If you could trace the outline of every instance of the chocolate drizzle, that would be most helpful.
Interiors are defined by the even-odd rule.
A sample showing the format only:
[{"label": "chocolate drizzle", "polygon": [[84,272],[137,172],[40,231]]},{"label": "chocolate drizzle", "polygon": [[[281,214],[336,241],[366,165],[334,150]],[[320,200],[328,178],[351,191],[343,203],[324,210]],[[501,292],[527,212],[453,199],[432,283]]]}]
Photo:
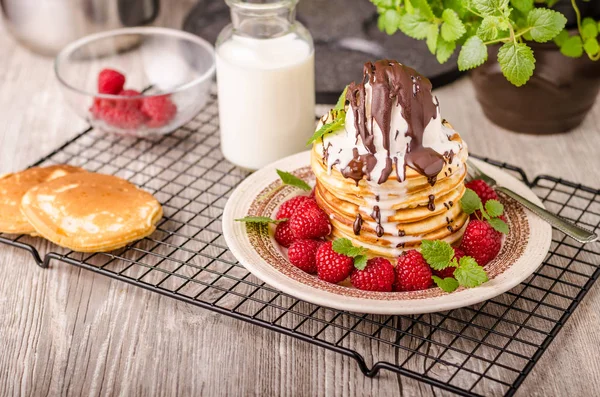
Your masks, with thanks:
[{"label": "chocolate drizzle", "polygon": [[[376,148],[374,142],[372,123],[376,122],[382,132],[382,144],[387,153],[386,161],[378,181],[379,184],[385,182],[391,173],[395,163],[398,182],[402,182],[405,172],[399,172],[399,168],[408,166],[427,178],[432,187],[445,163],[444,157],[432,149],[423,146],[423,134],[429,122],[437,117],[438,105],[431,92],[431,82],[411,68],[392,60],[381,60],[374,63],[368,62],[364,65],[362,82],[358,84],[354,82],[349,85],[346,98],[354,115],[354,123],[358,139],[360,137],[368,153],[360,156],[356,153],[350,165],[343,170],[342,174],[357,181],[365,174],[370,181],[370,172],[374,169]],[[398,136],[397,131],[390,131],[393,107],[400,105],[402,114],[408,125],[406,135],[411,138],[404,160],[404,164],[398,164],[398,160],[390,151],[391,134],[394,133],[394,140]],[[365,86],[368,82],[371,88],[371,119],[367,118],[366,103],[366,91]]]},{"label": "chocolate drizzle", "polygon": [[428,196],[429,201],[427,206],[430,211],[435,211],[435,197],[433,194]]},{"label": "chocolate drizzle", "polygon": [[362,217],[360,213],[357,213],[357,215],[353,224],[353,231],[356,236],[360,235],[360,232],[362,227],[363,221]]},{"label": "chocolate drizzle", "polygon": [[382,237],[384,233],[384,229],[381,225],[381,215],[379,205],[378,207],[377,205],[373,207],[373,211],[371,215],[371,217],[375,220],[377,224],[376,229],[376,233],[378,237]]}]

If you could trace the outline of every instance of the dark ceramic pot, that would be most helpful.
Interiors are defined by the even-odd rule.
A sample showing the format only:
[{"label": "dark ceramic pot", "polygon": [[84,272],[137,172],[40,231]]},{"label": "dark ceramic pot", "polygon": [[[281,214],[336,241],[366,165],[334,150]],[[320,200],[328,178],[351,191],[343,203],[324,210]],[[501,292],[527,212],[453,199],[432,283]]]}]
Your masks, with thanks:
[{"label": "dark ceramic pot", "polygon": [[562,55],[554,43],[529,43],[534,50],[536,61],[534,74],[525,86],[516,87],[505,79],[496,60],[499,46],[490,47],[488,61],[473,71],[472,76],[477,98],[486,116],[494,123],[504,128],[518,132],[544,134],[566,132],[578,126],[592,107],[600,89],[600,62],[593,62],[586,56],[579,58],[569,58]]}]

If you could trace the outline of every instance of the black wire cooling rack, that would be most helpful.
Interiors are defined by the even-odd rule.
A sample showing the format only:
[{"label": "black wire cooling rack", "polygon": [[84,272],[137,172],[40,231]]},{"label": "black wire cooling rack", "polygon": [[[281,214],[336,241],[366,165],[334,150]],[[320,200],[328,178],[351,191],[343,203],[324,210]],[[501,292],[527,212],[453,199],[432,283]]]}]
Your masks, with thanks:
[{"label": "black wire cooling rack", "polygon": [[[291,336],[354,358],[364,375],[375,376],[383,368],[461,395],[513,395],[597,279],[600,273],[600,243],[583,245],[555,231],[551,248],[542,266],[524,282],[509,292],[475,306],[432,314],[409,316],[380,316],[339,311],[297,300],[261,282],[240,265],[228,250],[222,234],[221,217],[227,199],[235,187],[248,175],[226,161],[220,153],[216,101],[214,95],[204,111],[189,124],[170,134],[156,139],[138,139],[105,135],[93,129],[85,130],[34,165],[65,163],[84,167],[88,170],[118,175],[149,191],[164,205],[164,217],[153,235],[116,252],[108,253],[82,254],[54,247],[48,252],[37,251],[38,240],[28,236],[0,235],[0,242],[28,250],[40,267],[47,267],[53,259],[96,272],[177,299]],[[509,165],[486,160],[505,169],[530,185],[550,210],[591,229],[600,229],[600,191],[548,176],[540,176],[529,182],[522,170]],[[371,358],[368,363],[363,354],[368,351]]]}]

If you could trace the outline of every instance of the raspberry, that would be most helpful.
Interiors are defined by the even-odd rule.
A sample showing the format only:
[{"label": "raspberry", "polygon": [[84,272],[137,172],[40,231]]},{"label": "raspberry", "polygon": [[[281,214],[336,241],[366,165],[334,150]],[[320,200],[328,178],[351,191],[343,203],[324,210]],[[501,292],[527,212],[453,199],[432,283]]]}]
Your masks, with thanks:
[{"label": "raspberry", "polygon": [[288,200],[281,205],[277,213],[276,218],[277,219],[291,218],[296,209],[299,205],[307,200],[311,200],[311,198],[307,196],[297,196]]},{"label": "raspberry", "polygon": [[464,252],[465,254],[474,258],[480,266],[484,266],[497,256],[501,248],[502,234],[493,229],[487,222],[478,220],[473,220],[468,223],[460,247]]},{"label": "raspberry", "polygon": [[163,95],[159,96],[154,96],[143,98],[141,109],[144,114],[150,119],[147,123],[149,127],[155,128],[164,126],[173,119],[177,111],[177,108],[168,95]]},{"label": "raspberry", "polygon": [[281,245],[287,248],[296,240],[288,222],[287,221],[278,224],[276,228],[274,237],[277,242]]},{"label": "raspberry", "polygon": [[[118,107],[123,108],[133,108],[139,110],[142,104],[142,98],[138,98],[136,99],[128,99],[116,100]],[[126,89],[128,90],[123,90],[117,95],[121,96],[132,97],[139,96],[142,94],[136,90]]]},{"label": "raspberry", "polygon": [[465,184],[466,187],[474,191],[479,197],[484,205],[488,200],[493,199],[497,200],[498,196],[496,192],[485,182],[482,180],[473,180]]},{"label": "raspberry", "polygon": [[352,273],[351,278],[352,285],[357,288],[363,290],[388,292],[392,291],[392,286],[395,280],[395,273],[393,265],[386,259],[378,257],[368,260],[364,270],[357,270]]},{"label": "raspberry", "polygon": [[315,259],[317,250],[322,243],[321,241],[311,240],[298,240],[291,245],[288,251],[288,257],[291,263],[295,266],[308,273],[312,274],[317,272],[316,259]]},{"label": "raspberry", "polygon": [[410,250],[400,254],[396,268],[396,282],[394,287],[398,291],[412,291],[423,290],[431,287],[433,283],[432,276],[432,271],[419,251],[414,250]]},{"label": "raspberry", "polygon": [[298,206],[296,210],[289,220],[291,228],[295,236],[299,239],[308,239],[324,237],[328,235],[331,231],[331,226],[327,214],[319,207],[315,201],[311,200],[306,200]]},{"label": "raspberry", "polygon": [[[442,270],[436,270],[432,269],[433,276],[434,275],[443,278],[453,277],[454,275],[454,271],[457,269],[453,265]],[[456,258],[458,262],[465,254],[460,248],[454,248],[454,258]]]},{"label": "raspberry", "polygon": [[123,89],[125,82],[125,76],[119,72],[115,70],[109,69],[103,69],[98,76],[98,92],[104,94],[111,94],[115,95],[120,93]]},{"label": "raspberry", "polygon": [[117,107],[115,108],[103,108],[100,114],[100,118],[104,120],[107,123],[113,126],[124,129],[139,129],[147,120],[144,114],[134,108],[121,108]]},{"label": "raspberry", "polygon": [[332,242],[326,242],[319,247],[316,253],[316,262],[317,272],[319,279],[332,283],[338,283],[346,279],[351,273],[354,268],[354,263],[353,258],[345,255],[336,253],[332,247]]}]

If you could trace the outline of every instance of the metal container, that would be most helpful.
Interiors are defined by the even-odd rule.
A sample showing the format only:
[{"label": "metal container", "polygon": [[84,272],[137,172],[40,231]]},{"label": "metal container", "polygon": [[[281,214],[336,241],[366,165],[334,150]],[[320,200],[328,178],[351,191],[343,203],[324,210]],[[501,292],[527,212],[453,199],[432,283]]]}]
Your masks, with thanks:
[{"label": "metal container", "polygon": [[88,34],[117,28],[137,26],[149,24],[155,20],[159,12],[159,0],[0,0],[0,5],[6,25],[10,33],[23,45],[37,53],[50,56],[56,55],[65,45]]}]

